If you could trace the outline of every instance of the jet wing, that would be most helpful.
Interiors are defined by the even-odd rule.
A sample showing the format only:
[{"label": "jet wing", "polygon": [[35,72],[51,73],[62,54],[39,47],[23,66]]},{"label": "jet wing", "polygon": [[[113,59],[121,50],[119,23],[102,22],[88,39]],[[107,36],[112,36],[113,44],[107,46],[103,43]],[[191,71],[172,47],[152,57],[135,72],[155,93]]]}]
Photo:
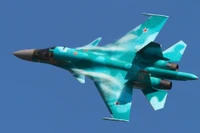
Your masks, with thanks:
[{"label": "jet wing", "polygon": [[166,22],[168,18],[168,16],[161,15],[155,14],[144,14],[144,15],[150,16],[146,21],[135,28],[133,29],[121,38],[114,43],[108,45],[108,46],[112,46],[121,47],[125,49],[125,50],[134,51],[138,51],[143,47],[151,42],[155,40],[155,39]]},{"label": "jet wing", "polygon": [[132,85],[128,83],[126,78],[127,72],[125,71],[113,68],[110,68],[102,66],[94,66],[94,67],[86,69],[73,69],[73,72],[80,75],[84,75],[92,79],[94,82],[97,88],[107,107],[112,117],[110,118],[102,118],[106,120],[121,121],[129,121],[130,113],[131,109],[132,95],[132,89],[133,91]]},{"label": "jet wing", "polygon": [[102,81],[96,81],[94,82],[97,88],[107,107],[113,118],[102,118],[105,120],[122,121],[129,121],[131,108],[132,96],[132,87],[128,85],[125,84],[125,85],[120,82],[120,80],[118,84],[117,84],[114,82],[110,81],[106,82]]}]

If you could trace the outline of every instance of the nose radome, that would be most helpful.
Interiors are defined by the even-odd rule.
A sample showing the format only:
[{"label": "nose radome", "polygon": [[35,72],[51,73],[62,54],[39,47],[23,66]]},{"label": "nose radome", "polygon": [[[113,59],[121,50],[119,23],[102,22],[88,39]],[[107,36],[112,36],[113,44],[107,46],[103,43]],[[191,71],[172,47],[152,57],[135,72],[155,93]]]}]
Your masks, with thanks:
[{"label": "nose radome", "polygon": [[13,55],[14,55],[19,58],[24,60],[31,61],[32,61],[33,53],[35,49],[30,49],[26,50],[22,50],[14,52],[13,51]]}]

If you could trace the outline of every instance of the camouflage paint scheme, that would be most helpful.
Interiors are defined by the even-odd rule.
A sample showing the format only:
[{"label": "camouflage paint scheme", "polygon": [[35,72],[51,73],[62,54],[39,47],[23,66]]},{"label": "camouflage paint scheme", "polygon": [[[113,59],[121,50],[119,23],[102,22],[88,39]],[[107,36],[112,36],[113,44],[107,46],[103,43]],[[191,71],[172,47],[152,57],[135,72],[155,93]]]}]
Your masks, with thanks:
[{"label": "camouflage paint scheme", "polygon": [[[135,28],[114,43],[101,47],[97,46],[101,39],[101,36],[86,46],[75,48],[71,48],[60,46],[53,47],[48,49],[38,50],[34,50],[33,54],[32,61],[50,64],[70,71],[80,83],[85,83],[85,76],[93,80],[110,113],[112,118],[102,118],[106,120],[123,121],[129,121],[131,108],[133,88],[141,89],[154,110],[158,110],[164,107],[167,96],[167,89],[160,85],[162,79],[179,80],[192,80],[197,79],[197,76],[189,73],[179,72],[176,70],[169,69],[167,63],[180,61],[186,47],[186,45],[182,40],[163,52],[162,53],[161,47],[157,42],[153,42],[160,31],[168,19],[168,16],[153,14],[144,14],[150,16],[146,21]],[[43,54],[48,54],[46,59]]]}]

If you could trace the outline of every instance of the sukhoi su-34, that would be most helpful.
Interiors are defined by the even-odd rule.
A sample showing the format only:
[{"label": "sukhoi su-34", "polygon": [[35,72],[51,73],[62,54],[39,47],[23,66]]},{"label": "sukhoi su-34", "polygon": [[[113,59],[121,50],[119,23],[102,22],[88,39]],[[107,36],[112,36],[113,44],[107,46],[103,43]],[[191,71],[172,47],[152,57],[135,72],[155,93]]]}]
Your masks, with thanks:
[{"label": "sukhoi su-34", "polygon": [[85,77],[92,79],[112,116],[109,118],[102,118],[106,120],[121,121],[129,121],[132,101],[132,91],[135,89],[140,89],[143,93],[154,110],[158,110],[164,108],[168,92],[172,88],[172,84],[171,80],[178,80],[182,81],[199,79],[196,75],[189,73],[178,71],[179,67],[175,62],[179,62],[186,48],[186,43],[179,41],[169,48],[163,51],[160,44],[154,41],[160,31],[168,19],[168,16],[155,14],[144,14],[150,17],[146,21],[132,30],[115,42],[104,46],[97,46],[101,39],[101,36],[87,45],[75,48],[70,48],[63,46],[58,46],[42,49],[30,49],[17,51],[12,53],[19,58],[29,61],[50,64],[62,68],[71,72],[74,77],[81,83],[85,83]]}]

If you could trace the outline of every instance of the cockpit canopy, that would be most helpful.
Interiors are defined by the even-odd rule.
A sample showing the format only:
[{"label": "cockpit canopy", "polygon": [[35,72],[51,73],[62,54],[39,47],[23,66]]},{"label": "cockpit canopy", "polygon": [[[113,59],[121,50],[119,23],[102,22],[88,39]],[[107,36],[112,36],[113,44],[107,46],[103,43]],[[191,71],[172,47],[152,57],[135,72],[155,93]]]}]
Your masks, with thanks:
[{"label": "cockpit canopy", "polygon": [[55,47],[49,47],[51,48],[39,49],[35,50],[33,54],[34,58],[38,59],[39,60],[48,60],[52,58],[53,58],[53,49],[55,49]]}]

